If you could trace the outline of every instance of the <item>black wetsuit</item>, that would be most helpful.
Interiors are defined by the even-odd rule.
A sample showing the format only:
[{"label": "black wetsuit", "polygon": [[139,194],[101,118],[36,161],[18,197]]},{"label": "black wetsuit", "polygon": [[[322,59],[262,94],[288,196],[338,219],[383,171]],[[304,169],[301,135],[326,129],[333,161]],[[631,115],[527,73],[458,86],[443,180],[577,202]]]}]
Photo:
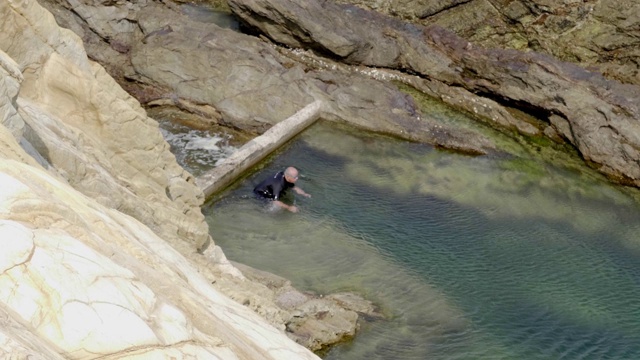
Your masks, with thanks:
[{"label": "black wetsuit", "polygon": [[266,179],[260,183],[255,187],[253,191],[255,195],[261,198],[267,199],[278,200],[285,194],[286,190],[295,186],[295,184],[287,181],[284,176],[284,172],[281,171]]}]

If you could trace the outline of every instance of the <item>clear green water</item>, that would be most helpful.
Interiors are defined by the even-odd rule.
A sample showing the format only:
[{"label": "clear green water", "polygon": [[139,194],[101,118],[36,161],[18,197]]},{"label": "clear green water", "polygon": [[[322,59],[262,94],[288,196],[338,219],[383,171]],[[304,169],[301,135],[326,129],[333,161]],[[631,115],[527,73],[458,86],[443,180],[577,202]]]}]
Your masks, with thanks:
[{"label": "clear green water", "polygon": [[[333,348],[324,359],[640,359],[640,207],[619,190],[588,175],[531,159],[523,160],[470,157],[439,151],[424,145],[408,143],[377,136],[358,134],[320,124],[309,129],[279,154],[205,209],[214,239],[229,258],[288,278],[300,289],[322,292],[354,291],[377,303],[388,319],[364,324],[354,342]],[[290,197],[301,209],[300,213],[270,212],[250,196],[253,186],[267,175],[293,164],[301,170],[300,186],[314,196],[310,199]]]}]

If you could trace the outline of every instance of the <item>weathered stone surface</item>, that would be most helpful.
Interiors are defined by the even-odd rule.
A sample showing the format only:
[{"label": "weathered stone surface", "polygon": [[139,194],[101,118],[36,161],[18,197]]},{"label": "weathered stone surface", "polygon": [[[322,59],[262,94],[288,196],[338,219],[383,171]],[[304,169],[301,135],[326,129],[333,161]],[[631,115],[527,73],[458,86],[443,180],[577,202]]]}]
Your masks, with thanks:
[{"label": "weathered stone surface", "polygon": [[284,0],[269,2],[258,0],[231,0],[229,4],[234,13],[250,26],[257,28],[275,41],[293,47],[311,48],[331,56],[337,57],[346,63],[409,70],[423,74],[428,72],[441,80],[457,77],[455,71],[451,66],[452,60],[424,41],[421,28],[374,12],[365,11],[355,7],[341,6],[330,1],[311,1],[301,4]]},{"label": "weathered stone surface", "polygon": [[26,359],[43,360],[49,359],[54,360],[61,360],[66,359],[59,355],[51,346],[20,324],[15,321],[4,309],[0,309],[0,353],[6,358],[20,360]]},{"label": "weathered stone surface", "polygon": [[292,337],[299,343],[313,350],[319,350],[325,347],[326,342],[321,341],[327,338],[338,340],[333,342],[343,341],[355,336],[358,317],[357,313],[345,309],[339,306],[334,302],[321,299],[312,299],[298,306],[301,312],[305,314],[311,314],[311,316],[294,316],[287,325],[287,330],[293,334]]},{"label": "weathered stone surface", "polygon": [[0,3],[1,26],[0,48],[15,61],[23,75],[19,98],[9,96],[10,101],[19,103],[18,112],[26,123],[25,137],[40,153],[72,186],[108,206],[132,215],[152,228],[168,240],[189,242],[198,248],[209,239],[208,229],[199,208],[203,198],[190,175],[177,165],[154,120],[148,118],[139,104],[117,85],[101,66],[88,60],[80,40],[70,31],[59,28],[50,14],[33,1],[5,2]]},{"label": "weathered stone surface", "polygon": [[[4,346],[1,351],[15,350],[29,356],[57,359],[56,353],[71,359],[107,358],[112,359],[147,358],[152,354],[160,358],[184,357],[234,359],[318,359],[311,352],[297,345],[250,310],[228,299],[212,288],[208,281],[181,255],[140,222],[115,210],[104,207],[51,176],[37,166],[31,166],[3,156],[0,162],[0,180],[3,190],[0,196],[0,237],[5,240],[6,249],[0,257],[0,307],[11,332],[0,337]],[[3,139],[11,136],[5,131]]]},{"label": "weathered stone surface", "polygon": [[525,51],[532,50],[549,54],[566,61],[576,62],[585,67],[596,67],[608,77],[627,83],[640,84],[640,67],[636,59],[640,51],[640,43],[637,39],[640,20],[640,4],[633,0],[616,0],[606,1],[594,0],[584,1],[570,0],[562,1],[516,0],[424,1],[399,0],[337,0],[338,2],[352,4],[403,18],[424,25],[436,24],[449,29],[468,40],[486,48],[511,48]]},{"label": "weathered stone surface", "polygon": [[491,141],[479,135],[452,128],[442,131],[443,126],[428,118],[419,118],[414,102],[393,85],[373,80],[367,76],[346,72],[334,73],[333,69],[302,65],[295,58],[284,56],[274,47],[256,38],[221,28],[211,23],[193,21],[178,8],[152,2],[144,4],[137,2],[138,9],[129,11],[129,17],[139,23],[141,29],[128,33],[119,33],[118,43],[126,45],[127,52],[116,52],[111,48],[113,40],[96,38],[89,22],[68,13],[63,9],[75,7],[75,3],[62,8],[56,2],[47,5],[55,11],[60,21],[83,37],[92,57],[100,60],[114,76],[124,75],[127,79],[135,79],[135,84],[122,79],[123,86],[140,100],[149,104],[172,104],[189,111],[202,114],[210,122],[225,124],[251,132],[262,132],[315,100],[320,100],[328,105],[327,114],[331,120],[346,121],[370,130],[382,132],[475,154],[484,154],[494,151],[495,147]]},{"label": "weathered stone surface", "polygon": [[0,114],[3,114],[0,118],[0,125],[3,125],[13,133],[15,138],[18,139],[22,137],[24,126],[24,122],[17,112],[17,106],[15,102],[18,94],[20,84],[24,79],[17,65],[7,54],[0,50]]},{"label": "weathered stone surface", "polygon": [[[118,358],[179,357],[239,359],[272,358],[318,358],[286,338],[283,331],[292,314],[278,305],[274,291],[259,283],[248,281],[208,236],[208,228],[199,208],[203,198],[192,177],[178,166],[153,121],[133,98],[121,89],[100,65],[89,61],[77,36],[57,26],[50,15],[34,1],[0,2],[0,14],[3,19],[0,40],[0,169],[3,201],[0,206],[1,239],[9,239],[0,260],[2,288],[0,302],[3,329],[0,333],[0,352],[12,351],[16,356],[54,358]],[[195,253],[202,244],[209,247],[203,255]],[[25,323],[38,324],[38,328],[26,327]],[[220,294],[220,289],[237,303]],[[354,331],[354,323],[346,331]]]},{"label": "weathered stone surface", "polygon": [[[640,144],[639,111],[640,87],[607,80],[600,75],[537,53],[524,53],[513,50],[489,50],[478,47],[437,26],[425,27],[404,23],[370,11],[325,1],[309,1],[303,6],[288,0],[230,0],[230,6],[242,19],[278,42],[292,46],[306,46],[340,58],[347,62],[380,67],[388,67],[414,72],[426,78],[461,87],[471,92],[522,109],[555,126],[549,119],[553,114],[566,120],[571,133],[558,129],[554,129],[577,148],[585,159],[603,173],[621,183],[640,186],[640,158],[636,157]],[[344,53],[345,41],[335,39],[345,39],[351,50]],[[400,54],[389,57],[378,54]]]},{"label": "weathered stone surface", "polygon": [[327,296],[320,296],[303,293],[293,288],[289,281],[278,276],[249,267],[245,265],[235,263],[248,278],[258,282],[274,290],[274,299],[278,305],[290,312],[285,324],[287,335],[298,343],[312,350],[321,350],[329,344],[333,344],[353,338],[359,327],[359,314],[369,318],[381,318],[372,303],[353,293],[334,294]]}]

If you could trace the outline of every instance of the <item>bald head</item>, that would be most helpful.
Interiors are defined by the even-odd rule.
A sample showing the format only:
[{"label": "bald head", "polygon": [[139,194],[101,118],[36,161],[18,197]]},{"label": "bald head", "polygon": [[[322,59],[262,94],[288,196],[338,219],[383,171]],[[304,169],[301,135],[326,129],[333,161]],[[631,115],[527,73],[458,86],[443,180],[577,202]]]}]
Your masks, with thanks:
[{"label": "bald head", "polygon": [[294,167],[287,167],[284,172],[284,174],[286,178],[287,181],[293,183],[298,179],[298,170]]}]

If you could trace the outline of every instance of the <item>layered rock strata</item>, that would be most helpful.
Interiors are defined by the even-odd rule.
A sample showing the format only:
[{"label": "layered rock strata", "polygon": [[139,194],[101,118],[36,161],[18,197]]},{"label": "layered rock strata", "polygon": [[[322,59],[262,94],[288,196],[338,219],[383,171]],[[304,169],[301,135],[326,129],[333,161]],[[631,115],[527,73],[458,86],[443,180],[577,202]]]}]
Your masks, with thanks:
[{"label": "layered rock strata", "polygon": [[[58,26],[51,14],[34,1],[1,1],[0,6],[0,125],[0,235],[4,247],[0,255],[0,354],[15,358],[71,358],[140,359],[145,358],[298,359],[318,359],[313,353],[291,340],[285,333],[288,324],[308,323],[317,317],[314,311],[328,311],[335,320],[347,320],[347,331],[325,322],[316,323],[331,336],[299,338],[292,326],[290,336],[314,348],[350,336],[356,328],[356,312],[337,305],[338,301],[326,301],[311,311],[298,310],[317,299],[307,293],[291,308],[278,304],[280,292],[296,292],[286,280],[275,290],[246,278],[213,243],[199,206],[204,199],[193,178],[177,164],[153,119],[105,71],[103,67],[87,58],[80,39],[72,32]],[[195,251],[205,244],[210,245],[204,256]]]},{"label": "layered rock strata", "polygon": [[[172,105],[202,117],[202,122],[217,123],[253,133],[261,133],[315,100],[323,101],[327,106],[324,117],[330,120],[344,121],[372,131],[389,133],[412,140],[425,142],[474,154],[485,154],[495,152],[495,145],[486,137],[436,121],[428,117],[421,117],[414,101],[392,84],[375,80],[371,76],[340,70],[340,63],[317,66],[302,63],[293,56],[282,54],[279,49],[258,38],[220,27],[213,23],[195,20],[181,7],[172,3],[140,2],[118,4],[87,1],[42,1],[55,15],[60,24],[72,30],[82,37],[90,56],[100,62],[126,89],[146,106]],[[109,26],[116,20],[137,25],[125,29]],[[494,116],[510,116],[505,112],[494,112]],[[122,14],[119,18],[105,16],[110,13]]]},{"label": "layered rock strata", "polygon": [[560,59],[596,69],[608,77],[625,83],[640,84],[640,67],[637,58],[640,53],[639,31],[640,19],[640,4],[634,0],[568,0],[560,1],[538,0],[454,0],[447,1],[435,0],[338,0],[338,2],[352,4],[413,22],[424,26],[436,24],[453,31],[460,36],[484,48],[510,48],[518,50],[542,52]]},{"label": "layered rock strata", "polygon": [[[84,2],[56,2],[48,5],[61,23],[82,36],[92,57],[98,59],[129,91],[146,104],[172,104],[199,114],[208,120],[259,133],[314,100],[321,100],[328,104],[327,118],[353,123],[362,127],[473,154],[495,153],[496,145],[483,136],[420,116],[415,105],[394,86],[371,78],[399,79],[510,134],[514,131],[527,136],[544,136],[571,144],[589,164],[617,182],[635,186],[639,184],[636,130],[638,88],[607,80],[600,75],[539,54],[481,48],[437,27],[423,27],[351,6],[342,6],[330,1],[297,3],[287,1],[231,0],[230,6],[243,22],[281,44],[312,50],[324,56],[325,65],[315,66],[259,40],[218,27],[214,24],[191,20],[179,6],[147,2],[121,4]],[[478,1],[454,2],[446,3],[418,2],[380,2],[363,4],[408,18],[428,16],[462,8]],[[327,58],[350,64],[352,70],[364,66],[375,71],[375,75],[360,76],[357,71],[340,71],[342,65]],[[392,10],[395,6],[424,6],[420,16]],[[496,9],[515,8],[518,1],[493,5]],[[546,11],[544,6],[525,6],[528,12]],[[117,19],[132,26],[110,26]],[[618,28],[634,31],[630,17],[628,26]]]},{"label": "layered rock strata", "polygon": [[544,134],[553,138],[560,137],[578,150],[586,162],[614,180],[627,185],[640,186],[640,126],[638,122],[640,118],[640,87],[605,79],[601,74],[534,52],[526,53],[513,50],[483,49],[438,26],[422,27],[352,6],[313,0],[303,3],[287,0],[229,0],[230,7],[246,23],[277,42],[288,46],[309,48],[347,63],[395,69],[417,74],[421,77],[438,81],[451,87],[460,87],[474,94],[529,113],[545,123]]}]

